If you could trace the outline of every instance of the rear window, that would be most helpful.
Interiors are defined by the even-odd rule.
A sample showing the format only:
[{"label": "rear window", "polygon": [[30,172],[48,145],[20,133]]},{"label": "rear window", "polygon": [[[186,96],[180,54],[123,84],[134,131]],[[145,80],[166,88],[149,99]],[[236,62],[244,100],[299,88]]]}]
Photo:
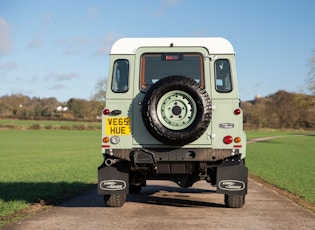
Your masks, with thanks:
[{"label": "rear window", "polygon": [[129,87],[129,61],[124,59],[120,59],[115,61],[114,66],[112,79],[112,83],[111,88],[113,92],[118,93],[123,93],[128,91]]},{"label": "rear window", "polygon": [[200,83],[204,87],[203,57],[200,53],[150,53],[148,54],[143,54],[141,58],[141,77],[140,86],[141,90],[145,90],[160,79],[170,76],[174,76],[177,75],[189,77]]},{"label": "rear window", "polygon": [[216,91],[222,93],[227,93],[232,91],[232,82],[231,77],[230,64],[228,60],[226,59],[219,59],[215,61],[215,69]]}]

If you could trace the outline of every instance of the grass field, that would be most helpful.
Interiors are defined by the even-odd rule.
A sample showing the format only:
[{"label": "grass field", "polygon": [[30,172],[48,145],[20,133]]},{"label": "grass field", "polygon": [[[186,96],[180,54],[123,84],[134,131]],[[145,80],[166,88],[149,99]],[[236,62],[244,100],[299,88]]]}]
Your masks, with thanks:
[{"label": "grass field", "polygon": [[[97,167],[102,163],[102,157],[100,153],[100,144],[101,134],[100,130],[50,130],[41,129],[37,130],[20,130],[20,127],[29,127],[33,124],[37,124],[41,127],[48,125],[57,126],[64,125],[73,126],[79,124],[75,122],[53,122],[48,124],[43,121],[38,122],[34,121],[20,121],[10,121],[14,126],[18,126],[18,130],[0,130],[0,227],[12,220],[16,213],[29,207],[33,204],[55,204],[74,196],[95,186],[97,178]],[[256,131],[258,132],[247,132],[248,139],[270,136],[280,136],[287,135],[287,137],[256,143],[249,144],[246,163],[252,174],[258,175],[266,180],[311,202],[315,202],[314,186],[315,182],[314,166],[315,162],[315,136],[292,136],[300,133],[294,132],[267,131],[269,132]],[[82,123],[85,128],[89,124]],[[16,217],[21,218],[20,213]]]},{"label": "grass field", "polygon": [[97,178],[97,167],[102,163],[102,157],[100,153],[100,131],[71,131],[53,130],[49,131],[43,130],[0,130],[0,220],[1,224],[5,224],[7,217],[19,210],[23,209],[34,203],[57,203],[95,186]]},{"label": "grass field", "polygon": [[248,140],[259,138],[267,137],[282,136],[290,136],[303,134],[303,135],[307,134],[311,134],[315,132],[310,131],[306,132],[307,131],[289,130],[275,130],[261,129],[263,130],[250,131],[246,131],[247,139]]},{"label": "grass field", "polygon": [[246,163],[251,173],[260,177],[272,184],[278,187],[286,190],[310,202],[315,203],[315,136],[285,136],[287,137],[274,139],[256,143],[249,144],[247,147]]},{"label": "grass field", "polygon": [[93,130],[100,129],[101,127],[101,122],[93,122],[75,121],[77,122],[71,121],[49,121],[43,120],[39,121],[35,120],[15,120],[5,119],[1,120],[0,118],[0,129],[17,129],[24,130],[28,129],[33,130],[37,130],[41,129],[46,130]]}]

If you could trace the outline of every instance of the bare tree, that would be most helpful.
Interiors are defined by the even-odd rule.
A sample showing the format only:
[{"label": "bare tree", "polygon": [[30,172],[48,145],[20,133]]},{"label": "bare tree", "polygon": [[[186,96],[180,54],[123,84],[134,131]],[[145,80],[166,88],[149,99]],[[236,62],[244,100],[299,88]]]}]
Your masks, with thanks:
[{"label": "bare tree", "polygon": [[310,66],[310,71],[308,73],[308,78],[307,76],[306,80],[308,84],[308,87],[312,92],[315,96],[315,50],[313,50],[313,55],[309,58],[308,63],[309,68]]},{"label": "bare tree", "polygon": [[92,100],[98,101],[105,102],[106,96],[107,79],[103,78],[101,79],[97,82],[95,87],[94,89],[95,91],[93,95],[92,96]]}]

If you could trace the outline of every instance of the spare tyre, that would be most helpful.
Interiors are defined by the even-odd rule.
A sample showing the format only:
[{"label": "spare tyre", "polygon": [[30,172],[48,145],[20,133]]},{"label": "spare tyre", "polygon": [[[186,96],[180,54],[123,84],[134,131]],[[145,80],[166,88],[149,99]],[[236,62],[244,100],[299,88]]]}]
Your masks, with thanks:
[{"label": "spare tyre", "polygon": [[149,133],[156,139],[164,144],[176,146],[182,146],[191,143],[200,137],[206,131],[211,119],[211,102],[207,92],[203,89],[199,83],[192,79],[184,76],[170,76],[160,80],[151,86],[144,97],[142,104],[142,118],[145,126]]}]

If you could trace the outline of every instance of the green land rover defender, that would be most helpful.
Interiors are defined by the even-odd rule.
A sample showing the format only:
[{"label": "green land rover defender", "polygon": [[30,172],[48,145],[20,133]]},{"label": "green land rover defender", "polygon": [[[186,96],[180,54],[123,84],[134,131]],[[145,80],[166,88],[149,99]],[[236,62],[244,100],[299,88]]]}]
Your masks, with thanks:
[{"label": "green land rover defender", "polygon": [[105,204],[110,207],[121,207],[126,201],[127,193],[139,193],[142,187],[146,185],[146,180],[172,180],[182,187],[189,187],[199,180],[204,180],[216,188],[216,192],[224,195],[225,206],[238,209],[244,205],[247,192],[248,171],[245,166],[246,142],[246,136],[243,130],[243,118],[240,102],[235,66],[235,54],[231,43],[224,38],[124,38],[115,42],[110,52],[109,71],[106,98],[106,106],[102,113],[102,153],[104,157],[104,161],[98,169],[98,193],[104,196]]}]

